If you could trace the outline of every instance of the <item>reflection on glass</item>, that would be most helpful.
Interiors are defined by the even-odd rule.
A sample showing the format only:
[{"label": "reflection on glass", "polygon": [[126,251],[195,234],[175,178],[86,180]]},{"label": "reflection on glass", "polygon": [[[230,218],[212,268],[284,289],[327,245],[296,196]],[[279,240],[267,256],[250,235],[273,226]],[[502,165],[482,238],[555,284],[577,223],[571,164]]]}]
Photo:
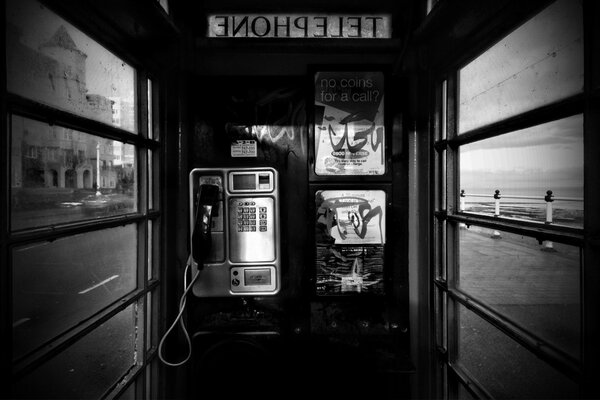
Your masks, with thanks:
[{"label": "reflection on glass", "polygon": [[32,0],[8,0],[7,5],[7,34],[6,38],[7,58],[7,83],[8,91],[33,100],[88,118],[121,128],[131,132],[137,132],[136,120],[135,81],[135,73],[134,69],[83,33],[36,1]]},{"label": "reflection on glass", "polygon": [[13,300],[13,357],[18,358],[80,322],[136,288],[137,230],[135,223],[126,226],[91,232],[63,238],[48,242],[42,242],[20,246],[12,251]]},{"label": "reflection on glass", "polygon": [[496,231],[470,225],[469,229],[460,229],[459,252],[459,270],[458,287],[463,291],[493,308],[521,326],[576,358],[580,356],[580,248],[553,242],[550,249],[547,241],[540,245],[536,239],[506,232]]},{"label": "reflection on glass", "polygon": [[139,348],[139,336],[135,334],[143,320],[143,313],[137,305],[132,304],[67,349],[15,383],[15,398],[56,399],[99,399],[136,364],[135,348]]},{"label": "reflection on glass", "polygon": [[459,93],[459,134],[467,131],[568,97],[581,92],[583,88],[583,22],[581,1],[559,0],[500,41],[483,54],[460,70]]},{"label": "reflection on glass", "polygon": [[570,380],[478,316],[458,303],[459,330],[457,364],[464,369],[481,384],[491,394],[492,398],[505,399],[556,399],[577,398],[579,393],[576,383]]},{"label": "reflection on glass", "polygon": [[13,115],[11,134],[12,147],[11,156],[11,226],[13,230],[63,223],[80,220],[137,211],[135,178],[136,174],[134,146],[116,141],[102,138],[74,130]]},{"label": "reflection on glass", "polygon": [[540,222],[546,222],[548,208],[545,199],[548,190],[552,191],[551,213],[553,223],[578,227],[583,227],[583,170],[584,166],[583,135],[583,115],[577,115],[521,130],[466,145],[460,147],[460,189],[465,190],[464,211],[492,215],[495,211],[495,200],[493,196],[496,190],[500,190],[500,216]]}]

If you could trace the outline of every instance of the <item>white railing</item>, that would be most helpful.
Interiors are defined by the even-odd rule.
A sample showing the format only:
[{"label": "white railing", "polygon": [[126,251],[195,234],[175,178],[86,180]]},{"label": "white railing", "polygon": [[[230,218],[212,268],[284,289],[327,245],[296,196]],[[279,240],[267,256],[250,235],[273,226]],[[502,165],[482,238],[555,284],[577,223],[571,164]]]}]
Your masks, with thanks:
[{"label": "white railing", "polygon": [[[501,200],[504,199],[527,200],[536,200],[545,201],[546,205],[545,222],[547,224],[553,224],[553,209],[552,202],[557,201],[582,202],[583,204],[584,199],[575,197],[555,197],[552,190],[547,190],[544,196],[507,195],[500,194],[500,190],[495,190],[493,194],[466,193],[465,190],[460,190],[460,204],[459,209],[462,213],[466,208],[466,197],[493,198],[494,200],[494,217],[500,217],[501,213]],[[551,251],[554,249],[551,241],[544,241],[542,250]],[[497,239],[501,238],[501,233],[495,230],[491,237]]]}]

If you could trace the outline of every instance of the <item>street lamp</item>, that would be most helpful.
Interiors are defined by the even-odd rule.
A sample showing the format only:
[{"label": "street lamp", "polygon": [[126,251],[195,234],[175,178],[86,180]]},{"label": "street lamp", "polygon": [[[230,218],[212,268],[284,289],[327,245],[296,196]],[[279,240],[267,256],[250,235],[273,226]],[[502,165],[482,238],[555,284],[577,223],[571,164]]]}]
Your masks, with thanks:
[{"label": "street lamp", "polygon": [[97,155],[96,153],[97,169],[97,185],[96,196],[97,196],[101,195],[100,188],[100,144],[98,140],[96,148]]}]

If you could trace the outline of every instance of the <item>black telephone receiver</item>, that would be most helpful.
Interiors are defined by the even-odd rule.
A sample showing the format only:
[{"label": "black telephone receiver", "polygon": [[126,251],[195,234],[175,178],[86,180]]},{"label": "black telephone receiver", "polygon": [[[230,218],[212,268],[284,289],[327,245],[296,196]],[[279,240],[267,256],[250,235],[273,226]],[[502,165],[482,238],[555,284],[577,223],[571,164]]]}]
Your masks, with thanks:
[{"label": "black telephone receiver", "polygon": [[200,270],[203,266],[203,260],[209,256],[212,244],[211,237],[211,230],[213,210],[217,205],[219,193],[219,186],[212,184],[201,184],[197,192],[196,209],[196,214],[193,233],[192,234],[192,255]]}]

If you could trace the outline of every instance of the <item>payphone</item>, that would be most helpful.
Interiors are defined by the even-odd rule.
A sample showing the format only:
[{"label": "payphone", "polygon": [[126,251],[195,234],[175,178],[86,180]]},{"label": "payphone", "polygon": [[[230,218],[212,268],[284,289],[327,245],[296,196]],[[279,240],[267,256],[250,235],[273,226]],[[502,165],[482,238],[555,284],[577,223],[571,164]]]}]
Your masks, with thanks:
[{"label": "payphone", "polygon": [[192,170],[189,176],[190,216],[190,238],[193,268],[198,272],[198,278],[194,281],[193,294],[199,297],[241,296],[246,295],[275,295],[280,289],[280,263],[279,191],[277,170],[270,168],[197,168]]}]

